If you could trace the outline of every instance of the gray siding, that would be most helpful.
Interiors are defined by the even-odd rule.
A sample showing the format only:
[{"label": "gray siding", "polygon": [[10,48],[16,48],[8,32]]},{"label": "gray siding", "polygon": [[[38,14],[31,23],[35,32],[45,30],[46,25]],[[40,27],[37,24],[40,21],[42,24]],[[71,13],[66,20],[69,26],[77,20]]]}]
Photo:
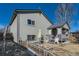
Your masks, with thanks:
[{"label": "gray siding", "polygon": [[[27,35],[36,35],[36,39],[37,41],[37,37],[39,29],[43,30],[42,31],[42,35],[46,36],[44,35],[48,34],[48,30],[47,29],[51,24],[42,14],[38,13],[27,13],[25,14],[20,14],[20,38],[24,41],[28,40],[27,39]],[[31,26],[27,24],[27,19],[30,19],[35,21],[35,26]]]},{"label": "gray siding", "polygon": [[[22,14],[18,14],[18,18],[17,16],[11,26],[11,32],[12,32],[14,36],[14,40],[16,43],[18,38],[19,39],[23,41],[26,41],[27,39],[27,35],[36,35],[36,40],[38,41],[37,37],[39,29],[43,30],[42,31],[42,35],[44,36],[44,39],[48,33],[48,32],[47,28],[51,25],[53,25],[46,19],[48,18],[45,18],[42,14],[38,13],[26,13]],[[27,24],[27,19],[30,19],[35,21],[35,26],[31,26]],[[18,21],[18,22],[17,23],[17,21]]]},{"label": "gray siding", "polygon": [[10,27],[10,31],[13,33],[14,41],[17,42],[17,16],[14,21]]}]

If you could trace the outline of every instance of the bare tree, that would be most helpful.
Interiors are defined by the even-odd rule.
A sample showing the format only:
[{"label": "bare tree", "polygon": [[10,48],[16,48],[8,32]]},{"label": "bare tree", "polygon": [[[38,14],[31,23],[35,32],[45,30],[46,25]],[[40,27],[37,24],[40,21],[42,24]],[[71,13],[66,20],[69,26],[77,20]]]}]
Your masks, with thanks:
[{"label": "bare tree", "polygon": [[58,4],[58,5],[55,15],[56,13],[56,18],[58,21],[59,22],[67,21],[70,25],[71,22],[73,20],[71,19],[73,14],[74,8],[73,10],[73,5],[72,4],[64,3],[60,3],[62,4]]}]

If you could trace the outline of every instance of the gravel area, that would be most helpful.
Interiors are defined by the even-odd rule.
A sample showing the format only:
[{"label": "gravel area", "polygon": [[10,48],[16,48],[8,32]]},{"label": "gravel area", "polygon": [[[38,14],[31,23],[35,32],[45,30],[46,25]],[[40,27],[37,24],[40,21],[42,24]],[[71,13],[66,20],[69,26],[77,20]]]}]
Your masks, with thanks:
[{"label": "gravel area", "polygon": [[0,44],[0,56],[36,56],[34,54],[27,50],[27,48],[25,48],[22,46],[21,46],[18,44],[10,40],[7,40],[5,44],[5,50],[4,52],[3,43],[4,43],[1,39]]}]

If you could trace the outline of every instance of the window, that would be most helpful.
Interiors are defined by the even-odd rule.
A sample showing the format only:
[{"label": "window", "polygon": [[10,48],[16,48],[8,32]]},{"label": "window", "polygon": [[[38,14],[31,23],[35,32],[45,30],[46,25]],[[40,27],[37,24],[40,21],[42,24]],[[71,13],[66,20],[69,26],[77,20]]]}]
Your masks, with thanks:
[{"label": "window", "polygon": [[29,18],[27,21],[30,26],[31,24],[31,20]]},{"label": "window", "polygon": [[32,21],[32,25],[35,25],[35,21]]},{"label": "window", "polygon": [[28,41],[32,41],[35,40],[35,35],[27,35],[27,39]]},{"label": "window", "polygon": [[30,19],[28,19],[27,22],[28,25],[35,25],[35,21],[33,21]]}]

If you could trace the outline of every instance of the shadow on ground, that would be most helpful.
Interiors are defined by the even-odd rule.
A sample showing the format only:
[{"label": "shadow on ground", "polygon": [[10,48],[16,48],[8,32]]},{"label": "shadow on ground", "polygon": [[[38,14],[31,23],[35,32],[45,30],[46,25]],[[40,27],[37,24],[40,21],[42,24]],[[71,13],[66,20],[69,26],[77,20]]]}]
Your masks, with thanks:
[{"label": "shadow on ground", "polygon": [[5,44],[5,50],[4,52],[3,43],[4,43],[2,39],[0,42],[0,56],[36,56],[28,50],[26,49],[28,48],[23,48],[25,47],[21,46],[18,44],[10,40],[7,40]]}]

